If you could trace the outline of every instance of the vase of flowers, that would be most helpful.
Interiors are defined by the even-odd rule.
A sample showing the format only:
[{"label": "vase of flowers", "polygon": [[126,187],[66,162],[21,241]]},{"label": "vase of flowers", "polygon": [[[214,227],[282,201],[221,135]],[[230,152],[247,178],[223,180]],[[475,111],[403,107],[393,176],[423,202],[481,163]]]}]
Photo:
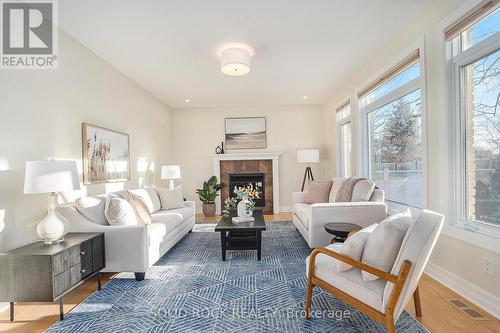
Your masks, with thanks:
[{"label": "vase of flowers", "polygon": [[234,190],[237,199],[240,200],[237,205],[237,213],[239,217],[251,217],[255,208],[255,203],[254,199],[258,199],[260,194],[253,186],[252,184],[245,187],[235,187]]}]

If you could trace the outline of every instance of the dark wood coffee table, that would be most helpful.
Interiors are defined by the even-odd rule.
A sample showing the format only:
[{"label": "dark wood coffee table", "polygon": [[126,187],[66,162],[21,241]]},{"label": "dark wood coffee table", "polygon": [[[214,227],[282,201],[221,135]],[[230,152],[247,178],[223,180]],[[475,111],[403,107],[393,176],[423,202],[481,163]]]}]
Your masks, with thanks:
[{"label": "dark wood coffee table", "polygon": [[332,244],[336,242],[344,242],[352,231],[358,231],[362,229],[362,227],[358,225],[349,223],[329,223],[324,226],[324,227],[326,231],[334,236],[331,241]]},{"label": "dark wood coffee table", "polygon": [[257,250],[258,260],[261,260],[261,249],[262,231],[266,231],[265,221],[261,210],[254,210],[253,215],[255,221],[251,222],[236,223],[232,222],[232,217],[236,216],[236,212],[231,212],[229,217],[222,216],[215,228],[215,232],[220,232],[221,238],[222,260],[226,261],[226,250]]}]

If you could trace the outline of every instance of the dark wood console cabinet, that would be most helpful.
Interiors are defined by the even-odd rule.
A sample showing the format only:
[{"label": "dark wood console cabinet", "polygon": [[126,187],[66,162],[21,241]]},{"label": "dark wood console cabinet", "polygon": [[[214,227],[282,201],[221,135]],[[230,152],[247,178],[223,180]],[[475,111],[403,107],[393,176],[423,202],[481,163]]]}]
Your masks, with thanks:
[{"label": "dark wood console cabinet", "polygon": [[105,267],[105,246],[103,233],[70,233],[65,236],[63,241],[55,245],[47,245],[40,241],[21,247],[0,255],[0,302],[10,302],[10,320],[14,321],[14,302],[51,302],[59,300],[60,306],[60,319],[63,320],[63,296],[68,292],[88,278],[97,275],[98,279],[98,291],[101,287],[100,271]]}]

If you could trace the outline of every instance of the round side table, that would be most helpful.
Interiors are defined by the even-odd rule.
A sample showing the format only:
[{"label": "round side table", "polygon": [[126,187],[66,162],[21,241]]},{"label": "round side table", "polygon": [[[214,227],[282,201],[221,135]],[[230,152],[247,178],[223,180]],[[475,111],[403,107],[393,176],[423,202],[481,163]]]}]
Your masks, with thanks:
[{"label": "round side table", "polygon": [[326,231],[334,236],[331,241],[332,244],[338,242],[344,242],[352,231],[357,231],[362,229],[362,227],[358,225],[349,223],[329,223],[324,226],[324,227]]}]

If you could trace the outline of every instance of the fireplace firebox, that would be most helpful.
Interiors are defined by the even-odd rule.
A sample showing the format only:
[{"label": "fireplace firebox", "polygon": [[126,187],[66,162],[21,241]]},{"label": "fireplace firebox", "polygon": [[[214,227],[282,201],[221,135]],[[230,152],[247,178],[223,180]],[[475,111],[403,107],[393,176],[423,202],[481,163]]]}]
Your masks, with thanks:
[{"label": "fireplace firebox", "polygon": [[234,187],[245,187],[251,185],[260,193],[259,198],[254,200],[256,204],[256,207],[265,207],[266,203],[265,196],[265,173],[238,173],[236,174],[229,174],[229,192],[231,197],[235,196],[234,191]]}]

